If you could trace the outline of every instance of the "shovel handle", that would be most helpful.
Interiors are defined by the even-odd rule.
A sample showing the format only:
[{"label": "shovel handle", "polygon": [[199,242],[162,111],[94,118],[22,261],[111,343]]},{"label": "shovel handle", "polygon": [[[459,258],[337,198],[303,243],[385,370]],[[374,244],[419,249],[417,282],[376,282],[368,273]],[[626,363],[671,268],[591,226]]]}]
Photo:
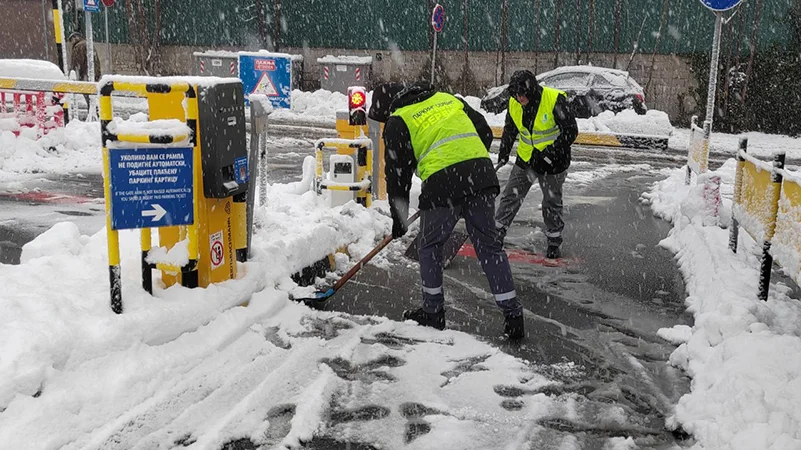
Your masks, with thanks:
[{"label": "shovel handle", "polygon": [[[377,254],[382,250],[393,240],[393,236],[391,234],[387,236],[373,249],[355,265],[333,285],[333,291],[337,291],[365,265]],[[420,211],[419,210],[407,219],[409,225],[418,219],[420,215]]]}]

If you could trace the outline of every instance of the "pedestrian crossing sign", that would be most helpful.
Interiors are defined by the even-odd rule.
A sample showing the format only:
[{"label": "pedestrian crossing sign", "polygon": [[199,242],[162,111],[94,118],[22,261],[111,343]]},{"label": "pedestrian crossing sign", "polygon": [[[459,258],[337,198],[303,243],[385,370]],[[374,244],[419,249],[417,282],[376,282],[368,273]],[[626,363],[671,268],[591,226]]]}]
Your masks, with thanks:
[{"label": "pedestrian crossing sign", "polygon": [[257,84],[253,89],[252,94],[266,95],[272,97],[278,96],[279,94],[269,76],[269,72],[262,73],[262,75]]}]

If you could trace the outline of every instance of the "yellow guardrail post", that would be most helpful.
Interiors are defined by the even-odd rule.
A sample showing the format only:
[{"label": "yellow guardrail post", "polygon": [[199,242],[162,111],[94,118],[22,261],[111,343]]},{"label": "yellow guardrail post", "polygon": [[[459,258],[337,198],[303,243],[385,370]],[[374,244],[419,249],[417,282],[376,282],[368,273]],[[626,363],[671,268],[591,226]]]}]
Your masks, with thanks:
[{"label": "yellow guardrail post", "polygon": [[118,314],[123,312],[122,298],[119,243],[118,231],[112,229],[111,214],[110,158],[108,145],[111,135],[107,129],[113,117],[111,95],[114,89],[113,82],[106,82],[100,89],[100,112],[103,161],[104,187],[107,239],[109,266],[110,294],[111,310]]},{"label": "yellow guardrail post", "polygon": [[323,142],[319,142],[316,148],[315,153],[316,164],[315,173],[315,177],[314,188],[317,195],[322,195],[323,164],[323,152],[324,144]]},{"label": "yellow guardrail post", "polygon": [[185,83],[186,109],[186,124],[190,131],[190,143],[192,147],[193,163],[193,212],[195,220],[188,228],[187,232],[189,260],[187,271],[182,271],[181,284],[186,287],[194,288],[199,286],[199,223],[200,219],[199,208],[200,203],[199,198],[203,195],[201,187],[202,169],[202,158],[198,136],[198,106],[197,92],[193,86]]},{"label": "yellow guardrail post", "polygon": [[[697,132],[696,130],[697,126],[697,122],[698,116],[694,114],[691,119],[690,135],[689,144],[688,142],[689,150],[688,159],[692,158],[693,147],[693,143],[696,138],[695,136]],[[688,160],[685,182],[685,185],[690,185],[692,177],[692,169],[691,165]]]},{"label": "yellow guardrail post", "polygon": [[771,174],[772,191],[770,193],[770,216],[771,220],[765,230],[765,234],[763,242],[763,252],[760,270],[759,289],[759,300],[767,301],[773,261],[773,257],[770,252],[771,245],[771,241],[775,232],[779,206],[779,202],[783,177],[783,171],[785,164],[785,152],[778,152],[774,154],[773,167]]},{"label": "yellow guardrail post", "polygon": [[[739,149],[737,154],[737,158],[733,197],[733,206],[740,204],[742,196],[743,174],[743,167],[745,160],[745,155],[747,152],[747,147],[748,141],[747,137],[741,137],[739,143]],[[732,223],[729,235],[729,247],[732,252],[737,253],[739,235],[739,223],[734,212],[735,207],[732,207]],[[691,170],[688,165],[688,178],[691,174]]]}]

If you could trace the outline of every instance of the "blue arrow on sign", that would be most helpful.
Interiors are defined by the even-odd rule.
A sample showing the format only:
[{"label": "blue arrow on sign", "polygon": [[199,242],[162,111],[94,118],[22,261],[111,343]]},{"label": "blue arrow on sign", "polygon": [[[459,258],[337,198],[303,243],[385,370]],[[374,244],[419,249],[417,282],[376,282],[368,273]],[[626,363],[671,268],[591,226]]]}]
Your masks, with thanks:
[{"label": "blue arrow on sign", "polygon": [[193,197],[193,148],[171,148],[157,147],[159,148],[109,149],[112,229],[117,230],[194,224]]},{"label": "blue arrow on sign", "polygon": [[725,11],[733,8],[739,4],[743,0],[701,0],[702,4],[708,8],[714,11]]}]

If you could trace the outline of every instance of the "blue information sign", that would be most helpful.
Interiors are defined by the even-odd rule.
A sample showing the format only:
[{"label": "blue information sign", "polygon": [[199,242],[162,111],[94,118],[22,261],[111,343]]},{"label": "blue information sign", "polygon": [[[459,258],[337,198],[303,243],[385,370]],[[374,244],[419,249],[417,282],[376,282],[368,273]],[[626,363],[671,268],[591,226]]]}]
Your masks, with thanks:
[{"label": "blue information sign", "polygon": [[267,96],[274,108],[290,109],[291,103],[291,57],[287,56],[253,53],[239,53],[239,76],[242,81],[247,105],[247,96],[254,94]]},{"label": "blue information sign", "polygon": [[193,207],[193,148],[170,148],[160,147],[155,148],[121,149],[110,149],[110,173],[112,229],[117,230],[193,224],[194,220]]},{"label": "blue information sign", "polygon": [[724,11],[732,8],[738,5],[742,0],[701,0],[702,4],[708,8],[714,11]]},{"label": "blue information sign", "polygon": [[100,7],[99,0],[83,0],[84,7],[84,11],[88,12],[92,12],[92,13],[100,11]]},{"label": "blue information sign", "polygon": [[445,19],[444,7],[438,3],[434,8],[432,15],[432,26],[436,32],[441,32],[443,28]]}]

